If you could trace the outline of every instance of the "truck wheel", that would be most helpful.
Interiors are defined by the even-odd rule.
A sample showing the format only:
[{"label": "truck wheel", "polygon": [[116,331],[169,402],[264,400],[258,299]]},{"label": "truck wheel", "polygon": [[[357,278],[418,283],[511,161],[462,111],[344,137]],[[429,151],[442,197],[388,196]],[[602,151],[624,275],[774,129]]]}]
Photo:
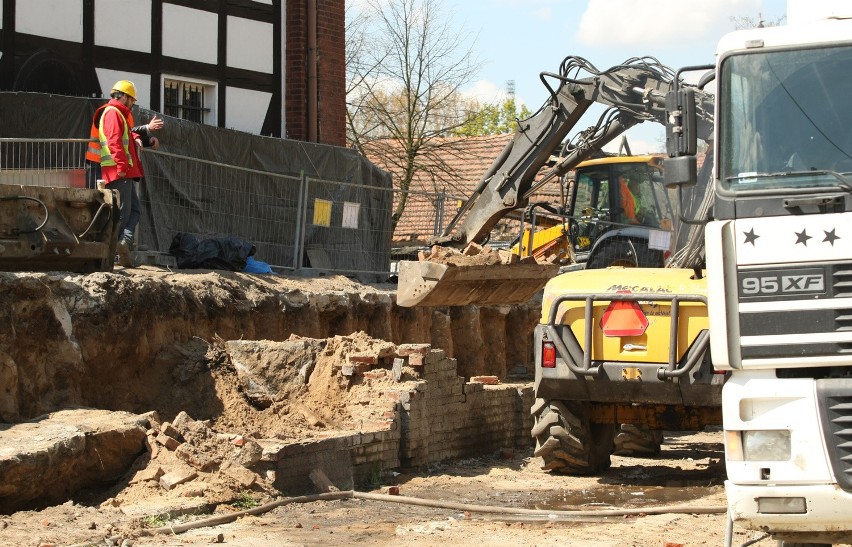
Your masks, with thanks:
[{"label": "truck wheel", "polygon": [[536,440],[536,449],[534,455],[543,459],[543,469],[563,474],[592,475],[609,468],[611,463],[610,455],[613,447],[614,424],[590,424],[585,404],[579,403],[537,399],[533,409],[536,422],[532,430],[532,435]]},{"label": "truck wheel", "polygon": [[624,456],[656,455],[660,454],[663,437],[663,432],[658,430],[650,430],[646,425],[638,426],[631,424],[621,424],[615,435],[614,442],[615,447],[614,454]]}]

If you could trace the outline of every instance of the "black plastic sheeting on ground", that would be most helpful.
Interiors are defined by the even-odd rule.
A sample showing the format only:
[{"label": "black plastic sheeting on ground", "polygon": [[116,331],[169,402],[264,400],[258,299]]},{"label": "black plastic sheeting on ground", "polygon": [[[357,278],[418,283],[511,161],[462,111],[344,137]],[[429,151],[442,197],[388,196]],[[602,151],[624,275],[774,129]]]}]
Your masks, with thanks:
[{"label": "black plastic sheeting on ground", "polygon": [[[176,233],[191,233],[201,238],[233,237],[245,240],[257,247],[257,258],[277,267],[300,267],[308,265],[304,257],[295,257],[305,249],[319,250],[327,261],[326,269],[345,272],[388,271],[393,193],[390,175],[353,150],[333,146],[260,136],[186,121],[157,114],[165,119],[165,126],[155,134],[161,141],[160,151],[168,154],[142,154],[147,181],[140,186],[142,217],[139,227],[139,243],[153,250],[168,252]],[[0,92],[0,138],[88,138],[93,111],[105,100],[17,92]],[[323,182],[313,185],[322,199],[354,201],[361,206],[358,228],[341,231],[320,230],[306,223],[301,242],[295,238],[300,231],[297,205],[291,197],[300,195],[297,187],[306,177]],[[211,185],[187,175],[207,169],[202,161],[188,170],[185,160],[176,160],[170,154],[282,175],[287,177],[248,177],[237,184],[250,185],[250,191],[264,198],[256,200],[234,200],[228,179]],[[134,107],[135,125],[147,123],[154,112]],[[270,221],[280,223],[277,230],[267,230]],[[312,195],[302,196],[303,203],[310,203]],[[231,221],[217,210],[226,210]],[[175,206],[176,195],[180,198],[180,207]]]}]

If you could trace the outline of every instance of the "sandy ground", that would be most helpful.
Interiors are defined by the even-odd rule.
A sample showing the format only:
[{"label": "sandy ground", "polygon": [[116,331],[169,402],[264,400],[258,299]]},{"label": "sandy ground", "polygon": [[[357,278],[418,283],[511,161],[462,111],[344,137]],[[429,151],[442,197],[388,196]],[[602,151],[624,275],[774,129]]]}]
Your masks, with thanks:
[{"label": "sandy ground", "polygon": [[[190,545],[211,542],[221,533],[227,545],[316,545],[333,543],[375,545],[569,545],[606,546],[721,545],[724,539],[725,515],[670,514],[571,520],[487,514],[360,500],[343,500],[282,507],[264,515],[241,520],[225,526],[194,531],[180,537],[144,539],[135,545]],[[652,459],[613,457],[613,467],[600,477],[565,477],[542,472],[532,454],[516,454],[510,459],[495,457],[460,461],[432,469],[426,474],[400,475],[393,480],[403,496],[443,500],[469,504],[555,510],[582,510],[686,505],[724,507],[721,432],[708,432],[668,437],[661,457]]]},{"label": "sandy ground", "polygon": [[[725,514],[674,513],[574,519],[511,515],[512,508],[571,510],[637,509],[663,506],[724,508],[723,452],[720,432],[674,433],[667,436],[660,456],[650,459],[613,456],[613,467],[598,477],[566,477],[542,472],[532,453],[503,453],[481,458],[446,463],[418,473],[403,473],[386,477],[370,491],[383,494],[396,485],[401,496],[507,508],[504,515],[356,499],[290,504],[256,516],[245,516],[227,524],[194,529],[180,534],[144,535],[156,526],[178,525],[190,521],[191,517],[141,519],[135,525],[137,538],[112,543],[137,547],[221,544],[245,547],[264,545],[524,545],[640,546],[723,545],[725,534]],[[116,522],[113,512],[77,505],[67,504],[38,512],[21,512],[0,519],[0,545],[15,545],[108,545],[104,537],[127,538],[130,524]],[[734,545],[740,545],[756,535],[735,527]],[[240,510],[232,507],[219,507],[215,516]],[[79,541],[81,529],[89,534],[90,542]],[[757,545],[775,545],[767,539]],[[62,536],[78,538],[63,542]]]}]

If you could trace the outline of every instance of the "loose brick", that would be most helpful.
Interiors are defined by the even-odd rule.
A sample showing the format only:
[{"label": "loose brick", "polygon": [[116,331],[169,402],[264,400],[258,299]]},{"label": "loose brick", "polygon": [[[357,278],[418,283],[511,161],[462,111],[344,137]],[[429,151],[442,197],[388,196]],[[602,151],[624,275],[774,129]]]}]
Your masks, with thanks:
[{"label": "loose brick", "polygon": [[241,466],[232,466],[224,470],[224,473],[236,481],[245,488],[251,487],[256,481],[258,477],[255,473]]},{"label": "loose brick", "polygon": [[161,432],[161,433],[156,436],[156,441],[163,446],[172,451],[176,449],[180,444],[176,439],[165,434]]},{"label": "loose brick", "polygon": [[420,354],[422,355],[428,353],[431,349],[431,344],[402,344],[397,347],[397,354],[401,357],[407,356],[413,354]]},{"label": "loose brick", "polygon": [[170,422],[166,422],[161,425],[160,431],[161,433],[178,440],[182,440],[182,436],[178,429],[174,427]]},{"label": "loose brick", "polygon": [[353,366],[354,372],[358,374],[363,374],[371,370],[372,365],[368,363],[354,363]]},{"label": "loose brick", "polygon": [[352,364],[357,364],[355,363],[374,365],[378,364],[378,355],[353,354],[348,356],[348,361]]},{"label": "loose brick", "polygon": [[482,246],[474,242],[471,242],[463,249],[462,254],[466,256],[475,256],[481,254],[483,250]]},{"label": "loose brick", "polygon": [[166,490],[170,490],[179,485],[194,480],[198,474],[190,470],[182,470],[180,471],[174,471],[167,473],[160,477],[159,483],[162,488]]},{"label": "loose brick", "polygon": [[158,465],[150,465],[145,468],[137,472],[130,481],[130,484],[134,484],[145,481],[158,481],[163,476],[164,472],[162,468]]},{"label": "loose brick", "polygon": [[475,376],[470,379],[471,382],[489,385],[494,385],[499,384],[499,378],[496,376]]}]

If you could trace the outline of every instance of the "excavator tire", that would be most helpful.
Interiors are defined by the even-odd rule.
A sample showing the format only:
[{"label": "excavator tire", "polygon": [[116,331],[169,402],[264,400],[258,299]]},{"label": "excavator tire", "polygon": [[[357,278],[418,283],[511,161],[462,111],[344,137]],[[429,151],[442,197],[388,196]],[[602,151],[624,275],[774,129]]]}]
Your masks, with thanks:
[{"label": "excavator tire", "polygon": [[613,448],[614,425],[589,423],[586,405],[582,403],[537,399],[533,409],[535,424],[532,430],[532,435],[536,440],[536,449],[534,455],[543,459],[543,469],[560,474],[585,475],[593,475],[608,469],[611,464],[610,454]]},{"label": "excavator tire", "polygon": [[661,450],[661,446],[663,439],[663,432],[658,430],[651,430],[646,426],[642,425],[638,426],[631,424],[621,424],[616,432],[614,440],[615,449],[613,453],[620,456],[637,456],[658,455]]},{"label": "excavator tire", "polygon": [[601,245],[600,248],[595,249],[594,254],[589,260],[586,265],[586,269],[600,269],[612,266],[634,267],[638,267],[638,258],[635,254],[635,249],[627,241],[613,240]]}]

